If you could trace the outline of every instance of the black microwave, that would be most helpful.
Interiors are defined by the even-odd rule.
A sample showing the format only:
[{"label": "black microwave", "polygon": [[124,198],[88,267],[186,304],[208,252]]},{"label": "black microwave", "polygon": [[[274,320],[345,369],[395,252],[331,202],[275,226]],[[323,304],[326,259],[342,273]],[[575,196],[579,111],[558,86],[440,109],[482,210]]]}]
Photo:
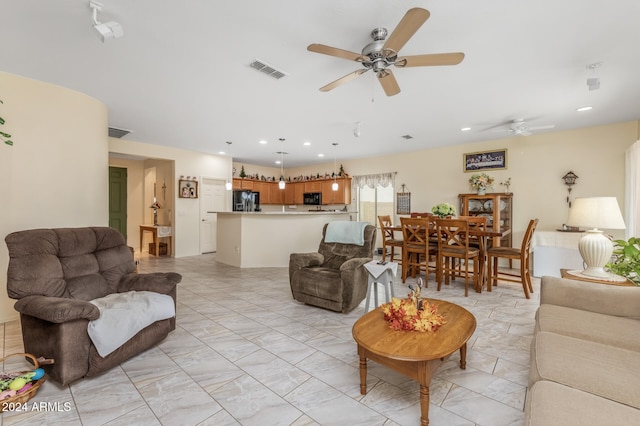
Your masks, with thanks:
[{"label": "black microwave", "polygon": [[303,204],[306,205],[321,205],[322,198],[322,194],[319,192],[314,192],[312,193],[304,193],[303,196]]}]

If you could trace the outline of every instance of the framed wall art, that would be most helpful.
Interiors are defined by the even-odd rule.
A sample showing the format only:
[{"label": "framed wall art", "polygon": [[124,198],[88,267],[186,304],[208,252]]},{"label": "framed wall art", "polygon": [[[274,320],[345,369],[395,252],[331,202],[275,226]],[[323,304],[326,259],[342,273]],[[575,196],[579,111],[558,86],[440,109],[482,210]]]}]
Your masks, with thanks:
[{"label": "framed wall art", "polygon": [[183,180],[179,180],[179,198],[198,198],[198,182],[196,181]]},{"label": "framed wall art", "polygon": [[411,192],[397,192],[397,214],[410,214],[411,210]]},{"label": "framed wall art", "polygon": [[501,149],[499,150],[481,152],[467,153],[463,154],[463,164],[464,172],[474,172],[484,170],[494,170],[507,169],[507,149]]}]

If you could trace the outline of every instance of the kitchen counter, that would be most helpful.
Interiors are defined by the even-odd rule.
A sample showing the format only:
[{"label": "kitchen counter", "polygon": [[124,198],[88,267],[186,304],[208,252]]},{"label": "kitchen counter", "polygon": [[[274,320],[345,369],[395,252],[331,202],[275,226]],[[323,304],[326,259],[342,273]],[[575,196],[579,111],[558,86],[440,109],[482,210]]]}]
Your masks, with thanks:
[{"label": "kitchen counter", "polygon": [[316,252],[322,237],[322,229],[325,224],[332,221],[356,220],[355,212],[315,211],[302,211],[288,212],[268,211],[264,212],[217,212],[217,244],[216,261],[241,268],[260,267],[288,267],[290,253]]}]

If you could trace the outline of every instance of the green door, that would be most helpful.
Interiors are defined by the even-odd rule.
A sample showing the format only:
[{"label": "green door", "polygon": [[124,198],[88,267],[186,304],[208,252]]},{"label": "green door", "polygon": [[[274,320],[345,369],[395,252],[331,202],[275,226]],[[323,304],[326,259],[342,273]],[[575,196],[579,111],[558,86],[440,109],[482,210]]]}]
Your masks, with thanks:
[{"label": "green door", "polygon": [[120,231],[125,238],[127,238],[127,168],[109,167],[109,226]]}]

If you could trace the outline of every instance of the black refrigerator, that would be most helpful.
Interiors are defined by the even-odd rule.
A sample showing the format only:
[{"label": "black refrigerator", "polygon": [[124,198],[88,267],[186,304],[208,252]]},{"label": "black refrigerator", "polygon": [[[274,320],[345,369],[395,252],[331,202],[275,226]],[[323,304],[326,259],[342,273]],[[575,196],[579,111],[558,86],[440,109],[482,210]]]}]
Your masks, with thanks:
[{"label": "black refrigerator", "polygon": [[260,211],[260,193],[248,190],[237,190],[233,192],[233,203],[232,205],[233,211]]}]

